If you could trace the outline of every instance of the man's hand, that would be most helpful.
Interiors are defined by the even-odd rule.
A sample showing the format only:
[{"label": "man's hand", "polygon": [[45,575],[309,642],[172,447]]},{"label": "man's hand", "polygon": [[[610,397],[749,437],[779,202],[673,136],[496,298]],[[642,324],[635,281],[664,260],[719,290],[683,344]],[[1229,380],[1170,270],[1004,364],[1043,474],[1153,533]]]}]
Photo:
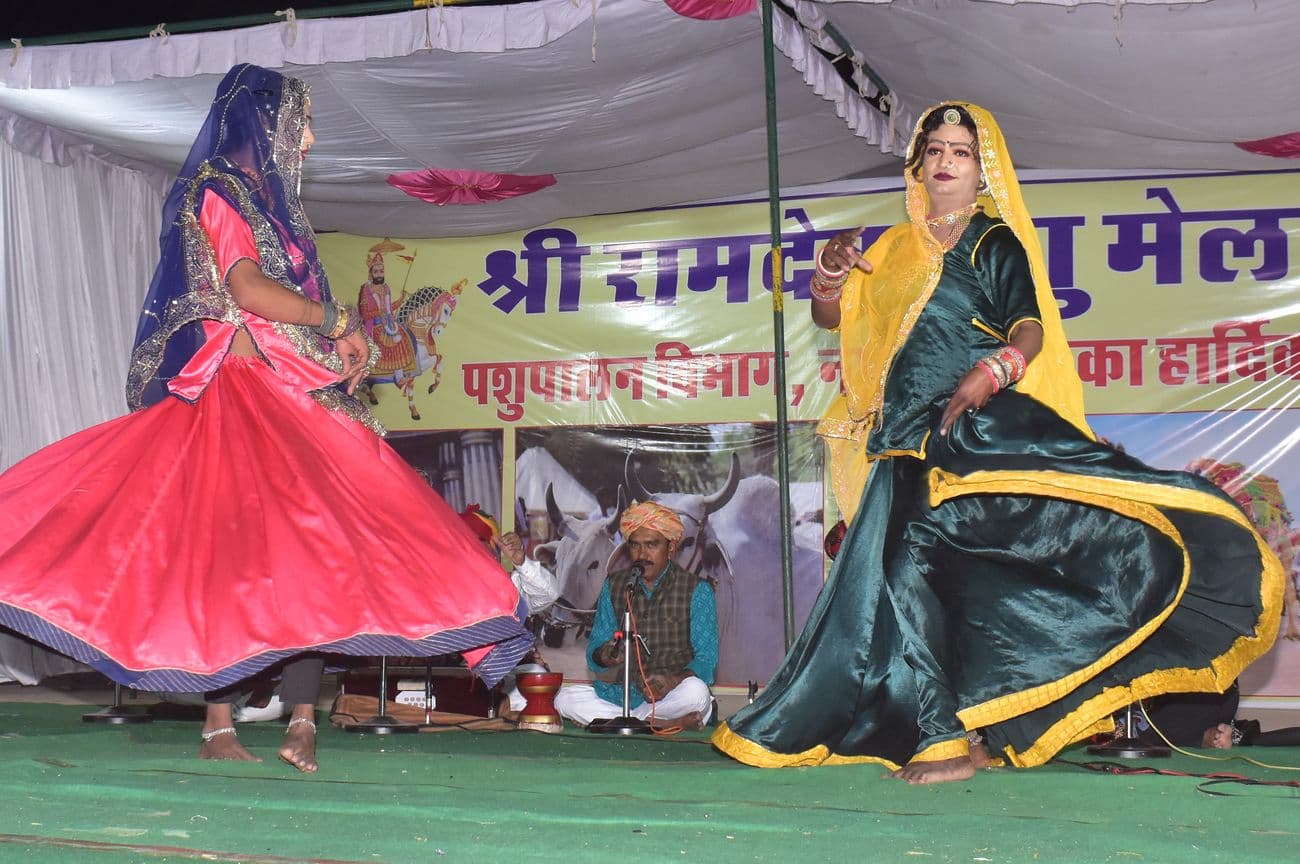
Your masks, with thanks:
[{"label": "man's hand", "polygon": [[599,665],[608,668],[621,664],[623,660],[623,642],[616,640],[611,640],[593,651],[592,659]]},{"label": "man's hand", "polygon": [[339,381],[347,383],[347,393],[352,394],[366,374],[370,351],[368,343],[362,331],[359,330],[335,340],[334,348],[342,363],[343,371]]},{"label": "man's hand", "polygon": [[523,564],[525,560],[525,556],[522,540],[516,532],[508,532],[500,536],[499,542],[502,551],[508,556],[515,566],[519,566]]},{"label": "man's hand", "polygon": [[693,677],[690,672],[682,671],[683,672],[648,675],[645,680],[646,695],[656,701],[662,700],[688,677]]}]

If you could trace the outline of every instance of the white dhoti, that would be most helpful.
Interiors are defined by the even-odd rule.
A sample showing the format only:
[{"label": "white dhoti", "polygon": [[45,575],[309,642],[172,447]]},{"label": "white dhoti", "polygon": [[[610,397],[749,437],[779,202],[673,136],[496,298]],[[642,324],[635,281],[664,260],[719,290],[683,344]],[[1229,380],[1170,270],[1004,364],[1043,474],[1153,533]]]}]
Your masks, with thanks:
[{"label": "white dhoti", "polygon": [[[685,679],[662,699],[654,703],[647,701],[630,710],[632,716],[645,720],[653,713],[656,720],[673,720],[695,713],[700,715],[702,724],[711,720],[713,699],[709,687],[699,678],[693,676]],[[585,726],[595,720],[623,716],[622,705],[602,699],[591,684],[566,684],[559,690],[554,702],[557,711],[569,721]]]}]

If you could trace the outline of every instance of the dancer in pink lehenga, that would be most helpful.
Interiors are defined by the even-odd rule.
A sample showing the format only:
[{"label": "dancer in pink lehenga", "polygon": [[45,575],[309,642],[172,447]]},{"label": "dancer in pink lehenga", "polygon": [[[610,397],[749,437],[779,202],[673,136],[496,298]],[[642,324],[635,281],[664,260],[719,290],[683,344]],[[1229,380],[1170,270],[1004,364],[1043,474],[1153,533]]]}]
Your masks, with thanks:
[{"label": "dancer in pink lehenga", "polygon": [[508,671],[533,643],[518,617],[518,595],[508,577],[444,501],[384,443],[377,423],[351,394],[374,352],[360,332],[357,311],[334,303],[299,196],[301,161],[314,140],[306,84],[255,66],[240,64],[227,73],[164,209],[161,257],[141,316],[127,389],[133,413],[56,442],[0,475],[0,623],[84,662],[129,687],[168,691],[223,691],[210,699],[200,757],[255,760],[237,740],[228,693],[257,671],[287,660],[284,700],[294,706],[280,757],[304,772],[316,770],[314,717],[324,653],[418,656],[462,652],[476,673],[491,684]]}]

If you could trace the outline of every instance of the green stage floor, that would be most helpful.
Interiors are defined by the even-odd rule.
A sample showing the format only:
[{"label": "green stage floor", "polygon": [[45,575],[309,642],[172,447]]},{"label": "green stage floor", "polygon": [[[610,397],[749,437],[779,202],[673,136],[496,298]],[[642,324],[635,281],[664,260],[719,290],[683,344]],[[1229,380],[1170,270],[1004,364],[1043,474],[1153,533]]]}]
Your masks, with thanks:
[{"label": "green stage floor", "polygon": [[[180,720],[114,727],[81,723],[82,707],[8,702],[0,706],[0,862],[298,862],[602,862],[791,862],[1292,862],[1300,860],[1300,787],[1208,783],[1203,778],[1098,774],[1060,761],[1032,770],[986,770],[967,782],[915,788],[886,778],[875,766],[769,770],[746,768],[714,752],[701,732],[670,739],[609,739],[574,733],[444,731],[436,734],[379,737],[354,735],[321,725],[319,774],[301,775],[274,759],[282,727],[262,724],[241,727],[241,739],[266,763],[219,763],[196,760],[199,723]],[[1174,758],[1141,763],[1184,772],[1228,771],[1271,781],[1300,781],[1300,772],[1263,769],[1243,762],[1206,762],[1175,754]],[[1244,748],[1235,752],[1277,764],[1300,765],[1300,748]],[[1094,759],[1078,748],[1062,755],[1074,763]]]}]

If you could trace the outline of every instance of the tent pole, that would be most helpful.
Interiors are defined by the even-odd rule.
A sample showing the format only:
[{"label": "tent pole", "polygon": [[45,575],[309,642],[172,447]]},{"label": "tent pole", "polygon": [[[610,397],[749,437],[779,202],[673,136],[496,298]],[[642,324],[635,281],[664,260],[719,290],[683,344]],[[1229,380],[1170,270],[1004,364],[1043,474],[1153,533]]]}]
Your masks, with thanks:
[{"label": "tent pole", "polygon": [[789,446],[783,304],[783,281],[784,267],[782,249],[779,170],[779,152],[777,142],[777,131],[772,0],[762,0],[768,173],[772,271],[771,276],[776,399],[777,451],[781,537],[782,589],[785,646],[789,647],[794,639],[794,620],[789,471]]}]

